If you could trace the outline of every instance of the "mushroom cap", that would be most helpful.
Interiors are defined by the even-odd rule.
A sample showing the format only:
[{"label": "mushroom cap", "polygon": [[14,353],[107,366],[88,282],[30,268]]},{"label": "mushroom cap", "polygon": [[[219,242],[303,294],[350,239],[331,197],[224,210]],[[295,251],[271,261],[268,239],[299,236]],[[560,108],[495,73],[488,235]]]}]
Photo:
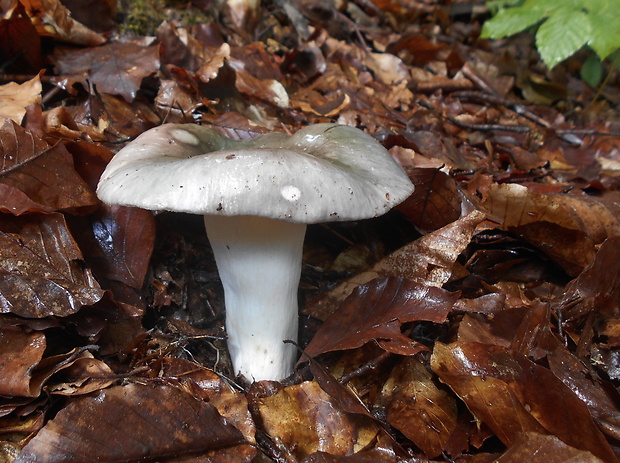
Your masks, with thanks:
[{"label": "mushroom cap", "polygon": [[402,168],[378,142],[362,131],[353,127],[327,123],[322,123],[303,128],[291,136],[280,133],[265,134],[249,141],[234,141],[207,127],[190,124],[163,124],[142,134],[116,154],[100,178],[97,194],[103,202],[147,209],[218,215],[253,215],[301,223],[312,223],[369,218],[381,215],[408,197],[415,189]]}]

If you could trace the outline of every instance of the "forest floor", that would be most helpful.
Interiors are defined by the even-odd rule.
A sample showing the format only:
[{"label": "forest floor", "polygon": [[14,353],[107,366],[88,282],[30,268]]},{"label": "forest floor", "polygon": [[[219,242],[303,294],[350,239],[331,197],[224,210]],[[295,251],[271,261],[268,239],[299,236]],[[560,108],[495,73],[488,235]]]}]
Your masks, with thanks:
[{"label": "forest floor", "polygon": [[[0,291],[0,462],[430,462],[616,462],[620,460],[620,112],[620,72],[614,71],[602,89],[592,89],[579,78],[585,50],[549,71],[540,61],[529,33],[496,42],[479,38],[482,24],[489,16],[483,2],[418,0],[268,0],[258,7],[217,5],[208,0],[135,2],[133,10],[116,11],[115,1],[18,0],[2,3],[2,83],[0,91]],[[272,131],[292,133],[312,123],[333,122],[358,127],[378,140],[403,167],[416,187],[414,194],[383,217],[357,222],[310,225],[306,236],[300,291],[300,346],[310,357],[286,380],[249,383],[233,376],[226,348],[223,292],[201,217],[104,205],[94,195],[98,179],[115,152],[146,130],[166,122],[201,123],[239,141]]]}]

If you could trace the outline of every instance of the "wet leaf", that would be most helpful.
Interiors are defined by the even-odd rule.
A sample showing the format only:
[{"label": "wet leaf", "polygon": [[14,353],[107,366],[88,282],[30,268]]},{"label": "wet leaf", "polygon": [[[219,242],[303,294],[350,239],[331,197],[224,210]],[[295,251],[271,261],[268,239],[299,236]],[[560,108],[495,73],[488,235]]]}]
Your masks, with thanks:
[{"label": "wet leaf", "polygon": [[415,187],[414,193],[396,208],[409,218],[417,227],[425,232],[433,231],[448,225],[461,217],[461,198],[456,183],[446,174],[438,169],[419,169],[409,170],[408,175]]},{"label": "wet leaf", "polygon": [[393,370],[389,378],[384,384],[381,394],[381,404],[387,408],[387,421],[393,427],[397,429],[424,451],[428,457],[439,456],[444,450],[449,439],[457,424],[457,406],[454,397],[438,387],[433,380],[432,374],[416,358],[404,358]]},{"label": "wet leaf", "polygon": [[524,357],[501,347],[475,343],[459,342],[447,345],[436,342],[431,365],[441,380],[452,388],[477,418],[491,428],[504,443],[511,444],[522,432],[533,432],[539,434],[553,434],[570,446],[590,452],[605,461],[616,461],[611,448],[595,424],[585,403],[547,369],[536,364]]},{"label": "wet leaf", "polygon": [[3,373],[0,378],[0,396],[11,397],[15,396],[22,397],[35,397],[41,392],[36,388],[31,388],[31,381],[34,368],[42,358],[46,347],[46,339],[44,334],[39,332],[27,333],[21,330],[1,329],[0,334],[0,369]]},{"label": "wet leaf", "polygon": [[566,444],[556,437],[534,433],[521,433],[501,456],[496,456],[493,461],[499,463],[520,462],[525,461],[535,463],[601,463],[605,460],[596,457],[590,452],[577,449]]},{"label": "wet leaf", "polygon": [[119,386],[100,391],[97,395],[78,398],[62,409],[24,448],[14,463],[23,463],[35,461],[43,463],[64,462],[69,463],[92,462],[94,458],[103,462],[129,462],[147,459],[160,460],[171,456],[198,455],[214,450],[235,446],[244,442],[242,434],[219,415],[214,406],[199,399],[176,387],[154,383]]},{"label": "wet leaf", "polygon": [[[305,350],[305,354],[312,357],[331,351],[353,349],[373,340],[395,340],[410,344],[412,341],[401,333],[401,325],[408,322],[421,321],[444,322],[458,296],[436,287],[426,286],[407,280],[393,277],[386,279],[378,279],[366,285],[359,286],[323,324]],[[421,344],[419,350],[425,349]]]},{"label": "wet leaf", "polygon": [[139,290],[143,284],[148,267],[155,240],[155,221],[152,213],[141,209],[118,206],[102,206],[98,212],[90,216],[90,225],[93,240],[89,240],[89,246],[84,250],[87,259],[98,277],[121,282]]},{"label": "wet leaf", "polygon": [[475,230],[485,217],[483,213],[475,211],[460,219],[405,246],[389,255],[376,264],[372,269],[357,275],[341,283],[337,287],[313,300],[304,308],[304,312],[320,319],[324,319],[331,313],[359,286],[367,283],[376,278],[394,276],[401,277],[430,286],[440,287],[448,281],[454,272],[454,265],[458,256],[468,245]]},{"label": "wet leaf", "polygon": [[76,76],[95,85],[99,92],[122,96],[127,101],[133,101],[143,79],[158,70],[159,66],[158,46],[146,47],[139,43],[125,42],[114,42],[95,48],[82,49],[78,50],[71,49],[57,50],[54,55],[54,60],[58,73],[67,75]]},{"label": "wet leaf", "polygon": [[[559,308],[567,319],[575,318],[586,314],[595,308],[604,312],[611,310],[617,311],[620,304],[620,281],[618,269],[619,262],[618,257],[620,242],[620,236],[615,236],[607,240],[601,245],[593,263],[576,278],[567,285],[566,290],[559,304]],[[610,302],[613,306],[609,306]]]},{"label": "wet leaf", "polygon": [[319,451],[337,455],[344,455],[360,451],[375,438],[379,429],[370,422],[347,414],[338,409],[333,400],[316,382],[304,382],[299,385],[290,386],[269,397],[257,399],[257,405],[265,431],[272,437],[277,437],[299,459]]},{"label": "wet leaf", "polygon": [[0,131],[0,211],[7,212],[18,215],[28,212],[37,212],[70,211],[93,208],[98,202],[94,194],[74,170],[71,157],[64,147],[59,144],[52,146],[32,133],[23,129],[11,121],[5,121]]},{"label": "wet leaf", "polygon": [[91,272],[82,266],[83,257],[68,229],[63,216],[58,213],[45,216],[32,215],[10,219],[6,216],[0,216],[0,312],[14,314],[23,317],[40,318],[52,315],[62,317],[75,313],[85,305],[92,305],[101,299],[104,293],[92,276]]}]

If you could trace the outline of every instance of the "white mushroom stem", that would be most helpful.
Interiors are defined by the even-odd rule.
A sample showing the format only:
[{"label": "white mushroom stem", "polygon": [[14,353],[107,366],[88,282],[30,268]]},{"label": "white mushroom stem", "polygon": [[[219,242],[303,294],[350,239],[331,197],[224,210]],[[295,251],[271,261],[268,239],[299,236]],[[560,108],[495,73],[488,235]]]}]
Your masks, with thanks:
[{"label": "white mushroom stem", "polygon": [[298,321],[298,309],[297,294],[301,271],[302,251],[306,225],[253,216],[225,216],[205,215],[205,226],[215,257],[225,294],[226,322],[229,349],[235,374],[242,373],[248,380],[281,380],[292,373],[296,356],[296,346],[282,342],[286,340],[297,341]]}]

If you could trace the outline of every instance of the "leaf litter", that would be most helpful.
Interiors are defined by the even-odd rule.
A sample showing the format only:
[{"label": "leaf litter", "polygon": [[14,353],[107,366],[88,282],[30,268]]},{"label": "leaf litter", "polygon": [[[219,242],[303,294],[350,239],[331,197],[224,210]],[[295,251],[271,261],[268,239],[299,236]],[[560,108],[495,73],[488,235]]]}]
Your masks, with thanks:
[{"label": "leaf litter", "polygon": [[[157,3],[167,20],[154,25],[155,36],[116,33],[115,2],[100,2],[95,16],[85,2],[16,0],[2,5],[3,123],[0,129],[0,460],[5,461],[148,461],[423,462],[618,461],[620,453],[619,260],[619,134],[617,98],[599,98],[576,74],[579,55],[555,68],[553,82],[538,62],[516,70],[524,49],[514,40],[491,42],[479,38],[482,22],[471,2],[328,1],[264,2],[257,8],[197,1]],[[225,344],[223,293],[199,218],[103,206],[93,193],[100,173],[123,144],[161,122],[200,122],[240,141],[274,130],[291,133],[307,124],[330,121],[358,126],[377,138],[407,171],[417,191],[396,210],[377,220],[308,228],[301,288],[301,357],[296,374],[282,381],[247,384],[233,377]],[[187,11],[204,21],[184,23]],[[617,80],[610,79],[608,95],[619,88]]]}]

